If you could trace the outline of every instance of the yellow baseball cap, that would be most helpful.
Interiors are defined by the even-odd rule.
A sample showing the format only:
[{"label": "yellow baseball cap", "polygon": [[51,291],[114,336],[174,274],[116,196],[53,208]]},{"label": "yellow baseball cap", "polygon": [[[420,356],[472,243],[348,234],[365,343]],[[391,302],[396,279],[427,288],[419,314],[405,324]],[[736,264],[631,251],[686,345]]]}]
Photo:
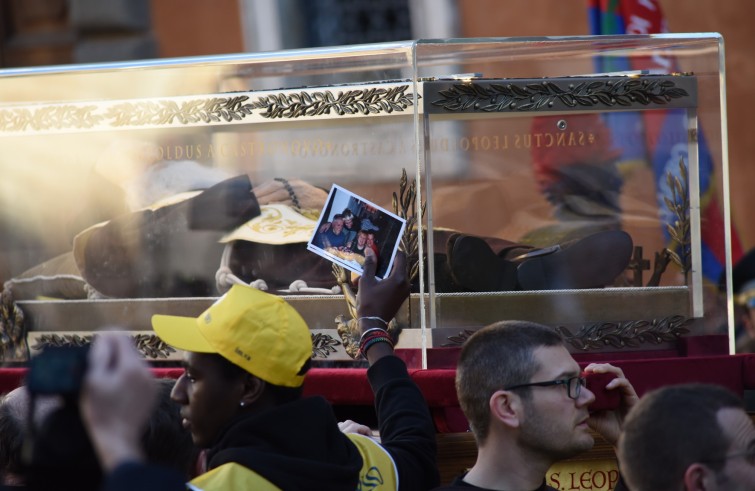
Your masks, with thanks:
[{"label": "yellow baseball cap", "polygon": [[312,350],[311,334],[307,325],[295,309],[281,298],[244,285],[235,285],[197,318],[165,315],[154,315],[151,320],[155,332],[164,342],[178,349],[202,353],[217,353],[253,375],[274,385],[290,387],[298,387],[302,385]]}]

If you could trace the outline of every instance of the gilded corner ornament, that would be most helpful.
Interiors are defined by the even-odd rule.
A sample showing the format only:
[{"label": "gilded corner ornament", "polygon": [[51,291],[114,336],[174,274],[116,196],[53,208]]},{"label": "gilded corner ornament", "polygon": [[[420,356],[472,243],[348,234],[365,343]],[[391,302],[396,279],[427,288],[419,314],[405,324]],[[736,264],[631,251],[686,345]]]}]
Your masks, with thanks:
[{"label": "gilded corner ornament", "polygon": [[643,78],[621,77],[574,77],[573,79],[567,78],[537,80],[471,81],[438,85],[439,90],[432,94],[439,96],[430,103],[440,112],[486,112],[491,113],[536,111],[540,110],[619,109],[646,106],[670,106],[675,101],[680,102],[690,94],[688,90],[678,84],[674,77],[651,77]]},{"label": "gilded corner ornament", "polygon": [[337,351],[336,347],[341,345],[342,343],[329,334],[321,333],[312,333],[312,340],[313,350],[312,357],[313,359],[320,358],[327,358],[332,354],[336,353]]}]

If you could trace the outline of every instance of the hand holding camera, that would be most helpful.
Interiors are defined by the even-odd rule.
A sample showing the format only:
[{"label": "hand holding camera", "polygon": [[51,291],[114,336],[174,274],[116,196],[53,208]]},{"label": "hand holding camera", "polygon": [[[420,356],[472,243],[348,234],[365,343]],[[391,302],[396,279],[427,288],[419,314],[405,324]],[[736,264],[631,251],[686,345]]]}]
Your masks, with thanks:
[{"label": "hand holding camera", "polygon": [[614,410],[619,408],[621,403],[621,396],[620,392],[613,390],[608,390],[607,385],[618,376],[614,373],[608,372],[604,373],[590,372],[583,372],[583,375],[586,379],[586,388],[590,390],[595,396],[595,400],[588,408],[590,413],[607,410]]},{"label": "hand holding camera", "polygon": [[608,364],[599,364],[593,363],[585,367],[584,374],[587,379],[587,387],[595,394],[596,400],[590,407],[590,417],[588,421],[589,426],[603,437],[611,445],[616,445],[623,426],[624,419],[630,408],[638,402],[639,398],[632,385],[624,375],[621,368]]},{"label": "hand holding camera", "polygon": [[111,333],[104,333],[97,336],[92,345],[89,361],[89,368],[84,378],[83,387],[80,397],[81,416],[104,469],[109,472],[122,462],[144,460],[139,438],[154,406],[157,394],[154,380],[146,364],[134,347],[131,339],[126,335]]},{"label": "hand holding camera", "polygon": [[157,388],[146,364],[136,350],[131,339],[127,335],[108,332],[97,335],[91,345],[75,347],[71,346],[48,346],[31,360],[26,382],[29,395],[29,414],[34,414],[36,397],[57,397],[62,403],[38,425],[30,416],[22,457],[26,466],[26,480],[28,489],[66,488],[67,484],[76,483],[78,489],[99,489],[103,474],[121,463],[142,460],[141,435],[153,408]]}]

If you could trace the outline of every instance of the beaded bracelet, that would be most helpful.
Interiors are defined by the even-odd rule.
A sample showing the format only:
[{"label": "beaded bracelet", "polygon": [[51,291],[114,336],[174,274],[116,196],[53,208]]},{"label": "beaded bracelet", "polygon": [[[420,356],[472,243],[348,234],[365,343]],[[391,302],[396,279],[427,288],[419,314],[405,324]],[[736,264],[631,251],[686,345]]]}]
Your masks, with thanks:
[{"label": "beaded bracelet", "polygon": [[377,342],[384,341],[384,342],[393,343],[393,341],[387,336],[374,336],[364,340],[364,343],[359,343],[359,351],[366,352],[368,348]]},{"label": "beaded bracelet", "polygon": [[359,344],[360,350],[366,351],[366,347],[370,346],[372,345],[374,340],[387,340],[391,342],[393,341],[388,336],[382,335],[374,335],[374,336],[367,338],[362,342]]},{"label": "beaded bracelet", "polygon": [[360,342],[359,340],[360,346],[367,336],[368,338],[370,334],[370,333],[374,333],[378,332],[382,335],[388,336],[388,332],[385,329],[381,328],[370,328],[363,332],[361,336],[360,337]]},{"label": "beaded bracelet", "polygon": [[366,354],[370,347],[378,343],[382,343],[383,342],[389,344],[393,349],[394,343],[390,338],[386,336],[379,335],[371,338],[360,344],[359,352],[366,358]]}]

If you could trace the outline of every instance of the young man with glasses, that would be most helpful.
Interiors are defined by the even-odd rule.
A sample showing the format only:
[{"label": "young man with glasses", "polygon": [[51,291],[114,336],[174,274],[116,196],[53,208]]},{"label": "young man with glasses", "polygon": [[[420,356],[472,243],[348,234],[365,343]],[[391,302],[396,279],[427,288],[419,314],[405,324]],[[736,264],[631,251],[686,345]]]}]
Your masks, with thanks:
[{"label": "young man with glasses", "polygon": [[723,387],[704,384],[683,384],[664,387],[646,394],[627,416],[624,431],[619,442],[619,461],[627,482],[634,491],[697,490],[728,490],[732,491],[755,490],[755,425],[745,410],[741,399]]},{"label": "young man with glasses", "polygon": [[612,373],[617,376],[605,388],[621,392],[621,404],[618,410],[589,413],[588,408],[596,397],[586,386],[582,371],[566,348],[560,335],[549,327],[525,321],[503,321],[483,328],[470,337],[463,347],[457,368],[456,385],[458,398],[477,442],[478,454],[475,465],[451,485],[438,490],[457,490],[554,490],[546,482],[546,473],[553,464],[591,449],[594,442],[590,428],[614,445],[618,440],[623,417],[638,399],[634,389],[618,367],[606,364],[593,364],[586,367],[585,372]]}]

